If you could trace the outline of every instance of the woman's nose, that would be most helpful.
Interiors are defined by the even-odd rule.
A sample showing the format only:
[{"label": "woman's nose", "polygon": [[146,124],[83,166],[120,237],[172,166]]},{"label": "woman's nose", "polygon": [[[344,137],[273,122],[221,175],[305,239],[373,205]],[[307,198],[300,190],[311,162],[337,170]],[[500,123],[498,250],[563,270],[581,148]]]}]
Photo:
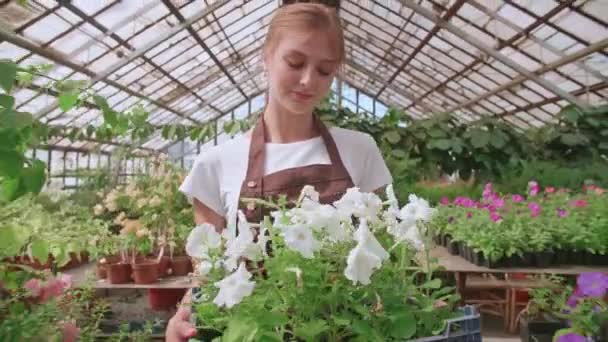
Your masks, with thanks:
[{"label": "woman's nose", "polygon": [[303,86],[310,87],[314,85],[315,78],[314,69],[312,68],[306,68],[302,73],[300,79],[300,84]]}]

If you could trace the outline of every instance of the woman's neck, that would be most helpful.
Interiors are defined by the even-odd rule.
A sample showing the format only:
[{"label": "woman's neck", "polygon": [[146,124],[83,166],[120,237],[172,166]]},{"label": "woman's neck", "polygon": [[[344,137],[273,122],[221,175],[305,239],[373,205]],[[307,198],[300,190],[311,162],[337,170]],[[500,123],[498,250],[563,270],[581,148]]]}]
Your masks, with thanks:
[{"label": "woman's neck", "polygon": [[318,135],[317,129],[314,124],[312,113],[306,114],[300,114],[288,113],[287,110],[281,107],[277,104],[270,101],[264,112],[264,117],[266,137],[266,142],[279,143],[290,143],[310,139]]}]

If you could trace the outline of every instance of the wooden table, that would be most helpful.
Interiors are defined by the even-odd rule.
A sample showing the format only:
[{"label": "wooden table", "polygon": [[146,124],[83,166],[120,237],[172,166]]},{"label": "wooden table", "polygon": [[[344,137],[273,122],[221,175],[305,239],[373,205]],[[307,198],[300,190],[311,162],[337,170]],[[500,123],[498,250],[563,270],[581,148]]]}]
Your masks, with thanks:
[{"label": "wooden table", "polygon": [[161,278],[156,282],[151,284],[136,284],[133,282],[122,284],[112,284],[106,279],[97,279],[95,272],[96,267],[95,263],[90,263],[68,270],[62,273],[72,276],[72,281],[76,286],[84,283],[89,280],[91,281],[94,288],[103,289],[181,289],[198,287],[199,285],[198,281],[189,276],[172,276]]},{"label": "wooden table", "polygon": [[542,275],[576,275],[587,272],[603,272],[608,273],[608,266],[590,266],[568,265],[553,266],[548,268],[526,267],[500,268],[489,268],[475,265],[462,257],[458,255],[453,255],[449,253],[445,247],[437,246],[430,251],[431,258],[436,258],[438,263],[445,271],[454,273],[456,278],[458,290],[461,294],[466,286],[466,279],[468,274],[494,273],[511,274],[516,273]]}]

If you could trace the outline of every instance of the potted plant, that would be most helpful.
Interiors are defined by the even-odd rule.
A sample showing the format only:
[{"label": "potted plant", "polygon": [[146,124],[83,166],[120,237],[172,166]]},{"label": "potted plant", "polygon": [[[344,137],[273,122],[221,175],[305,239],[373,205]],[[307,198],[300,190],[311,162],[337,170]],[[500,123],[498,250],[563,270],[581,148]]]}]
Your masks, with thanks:
[{"label": "potted plant", "polygon": [[[284,198],[271,201],[251,200],[257,204],[272,207],[273,213],[261,222],[248,223],[243,213],[239,212],[238,234],[235,226],[230,225],[221,236],[210,224],[198,225],[189,235],[185,249],[196,262],[195,275],[208,284],[194,294],[193,311],[196,325],[200,332],[210,335],[216,334],[235,339],[294,339],[335,341],[350,339],[377,340],[403,340],[438,334],[443,331],[445,320],[457,315],[455,306],[459,298],[453,292],[454,288],[444,287],[440,279],[433,276],[434,262],[429,255],[431,237],[426,226],[434,211],[425,200],[412,195],[408,204],[400,208],[390,185],[387,189],[387,200],[383,202],[375,193],[360,193],[357,188],[349,189],[341,199],[331,204],[320,204],[313,187],[306,187],[292,208]],[[413,260],[425,259],[421,269]]]}]

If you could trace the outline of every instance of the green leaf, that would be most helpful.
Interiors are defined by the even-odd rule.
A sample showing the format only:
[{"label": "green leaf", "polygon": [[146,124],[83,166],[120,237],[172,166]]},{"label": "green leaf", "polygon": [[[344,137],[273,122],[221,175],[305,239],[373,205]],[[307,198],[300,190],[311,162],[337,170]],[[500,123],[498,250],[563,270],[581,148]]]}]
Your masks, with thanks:
[{"label": "green leaf", "polygon": [[407,156],[406,152],[400,149],[394,149],[390,151],[392,152],[391,153],[394,157],[402,159],[407,157]]},{"label": "green leaf", "polygon": [[20,178],[5,178],[0,184],[0,200],[8,202],[12,201],[20,195]]},{"label": "green leaf", "polygon": [[491,134],[491,139],[490,141],[492,146],[498,149],[502,148],[506,145],[507,141],[505,138],[505,134],[501,132],[494,131],[492,135]]},{"label": "green leaf", "polygon": [[452,144],[451,145],[452,141],[449,139],[437,139],[432,141],[432,146],[433,146],[441,150],[449,150]]},{"label": "green leaf", "polygon": [[1,106],[5,109],[13,109],[14,107],[15,101],[14,97],[4,94],[0,94],[0,106]]},{"label": "green leaf", "polygon": [[596,128],[600,126],[600,122],[596,119],[591,117],[586,117],[585,121],[590,125]]},{"label": "green leaf", "polygon": [[604,142],[600,143],[598,147],[599,149],[608,150],[608,142]]},{"label": "green leaf", "polygon": [[315,321],[305,322],[297,326],[294,331],[295,336],[300,337],[306,340],[315,340],[315,336],[316,337],[330,328],[324,320],[313,320]]},{"label": "green leaf", "polygon": [[36,239],[30,244],[31,252],[31,256],[32,256],[37,259],[42,263],[44,263],[47,261],[49,252],[48,247],[46,241],[40,239]]},{"label": "green leaf", "polygon": [[488,132],[477,129],[471,132],[471,144],[476,148],[482,148],[486,146],[487,146],[490,141],[491,136]]},{"label": "green leaf", "polygon": [[15,255],[19,253],[19,251],[27,239],[28,237],[24,230],[11,225],[6,226],[0,226],[0,247],[1,255]]},{"label": "green leaf", "polygon": [[25,127],[30,126],[31,126],[34,120],[32,115],[31,113],[23,112],[15,112],[14,115],[14,127],[19,130],[20,130]]},{"label": "green leaf", "polygon": [[392,144],[394,144],[398,143],[401,139],[401,138],[400,134],[396,131],[392,130],[394,131],[389,131],[384,133],[383,135],[384,139],[385,139]]},{"label": "green leaf", "polygon": [[99,95],[94,95],[93,98],[94,103],[104,112],[110,110],[109,104],[105,98]]},{"label": "green leaf", "polygon": [[257,319],[257,323],[262,327],[272,328],[283,325],[288,323],[289,319],[287,315],[283,313],[279,312],[269,311],[270,312],[265,312],[265,314],[261,316]]},{"label": "green leaf", "polygon": [[67,93],[62,93],[60,94],[58,99],[59,103],[59,107],[61,108],[63,112],[67,112],[75,106],[78,101],[78,93],[74,92],[65,92]]},{"label": "green leaf", "polygon": [[441,138],[446,137],[446,133],[442,130],[438,128],[433,128],[428,131],[428,135],[434,138]]},{"label": "green leaf", "polygon": [[402,340],[406,340],[410,338],[415,335],[416,331],[416,326],[417,322],[414,316],[411,312],[405,312],[395,316],[392,322],[390,330],[390,334],[397,339]]},{"label": "green leaf", "polygon": [[420,286],[420,288],[427,289],[439,289],[441,286],[441,280],[438,278],[431,280],[426,282]]},{"label": "green leaf", "polygon": [[258,330],[258,328],[255,323],[242,317],[235,317],[230,320],[226,329],[223,334],[222,338],[222,342],[233,342],[252,341]]},{"label": "green leaf", "polygon": [[565,145],[572,146],[583,145],[589,142],[588,141],[588,140],[584,135],[575,133],[566,133],[561,136],[561,142],[565,144]]},{"label": "green leaf", "polygon": [[603,129],[605,130],[600,131],[600,135],[604,136],[608,136],[608,129]]},{"label": "green leaf", "polygon": [[568,105],[561,110],[558,115],[564,117],[564,118],[572,123],[574,123],[578,122],[578,120],[583,114],[583,112],[575,105]]},{"label": "green leaf", "polygon": [[17,69],[18,69],[16,64],[10,61],[2,60],[4,61],[0,61],[0,86],[8,93],[10,92],[13,86],[16,79],[17,73]]},{"label": "green leaf", "polygon": [[33,74],[32,74],[28,72],[17,72],[16,77],[17,82],[20,87],[25,87],[30,86],[33,80]]},{"label": "green leaf", "polygon": [[34,193],[39,193],[43,187],[46,179],[45,175],[46,167],[45,163],[39,160],[35,160],[32,166],[24,168],[22,172],[22,181],[27,191]]},{"label": "green leaf", "polygon": [[22,155],[15,151],[4,151],[0,150],[0,177],[4,176],[5,177],[13,178],[18,177],[23,167],[24,160]]}]

